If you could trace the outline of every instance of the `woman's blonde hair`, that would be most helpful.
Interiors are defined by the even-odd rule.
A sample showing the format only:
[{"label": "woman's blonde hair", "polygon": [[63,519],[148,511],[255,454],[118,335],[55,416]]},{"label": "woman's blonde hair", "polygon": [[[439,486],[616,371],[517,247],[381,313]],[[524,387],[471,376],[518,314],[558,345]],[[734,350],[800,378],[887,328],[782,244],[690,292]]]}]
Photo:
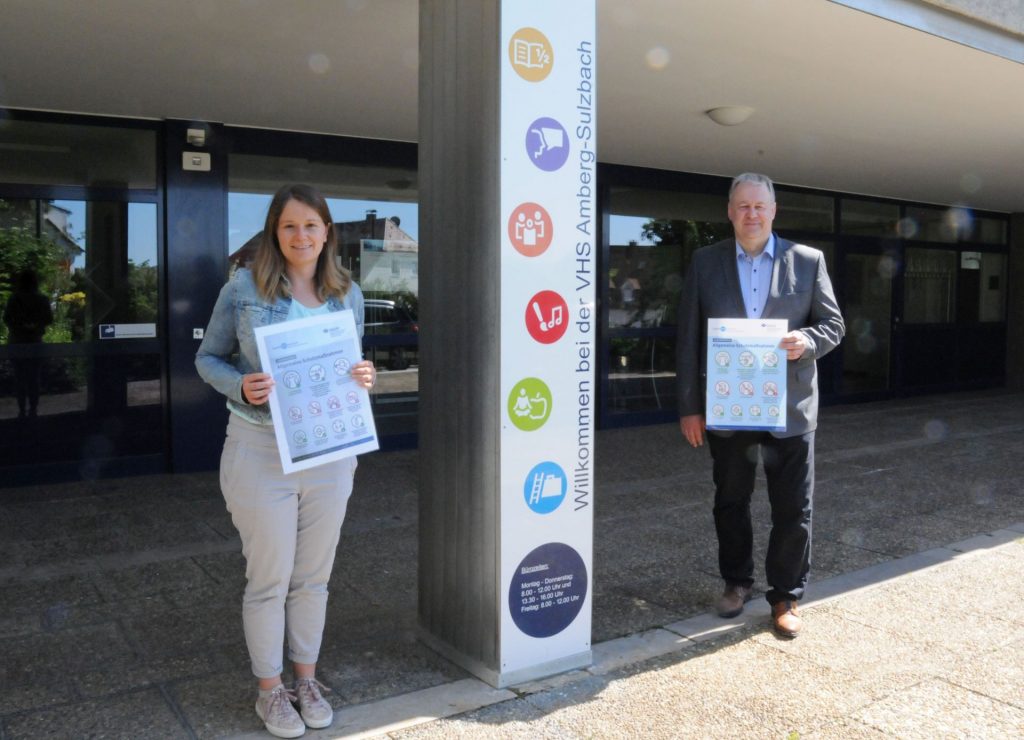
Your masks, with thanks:
[{"label": "woman's blonde hair", "polygon": [[282,212],[289,201],[294,200],[308,206],[317,212],[327,228],[326,241],[318,259],[314,280],[317,297],[325,303],[331,295],[342,300],[352,285],[351,273],[338,263],[337,254],[338,246],[336,230],[326,200],[314,187],[302,184],[292,184],[281,187],[275,194],[269,207],[264,228],[252,265],[252,273],[257,290],[265,300],[272,301],[279,297],[291,298],[291,291],[285,271],[286,263],[276,236],[276,231]]}]

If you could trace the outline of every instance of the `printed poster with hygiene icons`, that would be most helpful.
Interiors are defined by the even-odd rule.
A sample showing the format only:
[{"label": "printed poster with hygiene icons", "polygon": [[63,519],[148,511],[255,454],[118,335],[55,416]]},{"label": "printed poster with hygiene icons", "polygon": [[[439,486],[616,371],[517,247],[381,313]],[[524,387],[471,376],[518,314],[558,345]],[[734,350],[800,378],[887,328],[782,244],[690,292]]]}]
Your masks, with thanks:
[{"label": "printed poster with hygiene icons", "polygon": [[727,430],[783,431],[786,427],[787,375],[785,354],[779,348],[779,343],[788,331],[788,321],[784,319],[712,319],[708,320],[707,351],[706,424],[708,429]]},{"label": "printed poster with hygiene icons", "polygon": [[273,378],[275,383],[269,398],[274,429],[284,473],[296,472],[379,448],[368,391],[352,380],[351,366],[362,359],[359,337],[352,311],[343,311],[254,328],[261,365]]},{"label": "printed poster with hygiene icons", "polygon": [[501,565],[502,587],[501,672],[516,676],[545,675],[544,665],[590,663],[593,508],[593,438],[595,417],[596,315],[596,69],[594,0],[523,0],[502,4],[501,87],[501,357]]}]

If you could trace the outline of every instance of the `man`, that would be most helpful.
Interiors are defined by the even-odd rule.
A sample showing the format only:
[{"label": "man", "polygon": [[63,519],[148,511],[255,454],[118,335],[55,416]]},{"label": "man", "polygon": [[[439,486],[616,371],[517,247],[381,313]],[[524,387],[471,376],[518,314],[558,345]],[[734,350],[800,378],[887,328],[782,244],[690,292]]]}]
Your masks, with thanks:
[{"label": "man", "polygon": [[695,448],[703,444],[705,425],[706,335],[708,318],[757,318],[788,319],[789,331],[778,345],[787,358],[787,424],[784,432],[708,431],[707,438],[713,462],[713,477],[715,485],[714,518],[719,544],[719,568],[726,585],[717,612],[727,618],[738,615],[750,598],[753,584],[753,542],[750,505],[759,451],[763,460],[772,514],[772,526],[766,557],[767,599],[772,607],[773,629],[782,637],[795,638],[802,627],[797,605],[804,593],[810,562],[814,461],[813,453],[818,403],[816,360],[837,346],[846,332],[821,251],[777,237],[771,230],[776,211],[773,183],[767,176],[745,172],[732,181],[727,212],[736,237],[695,251],[680,300],[678,315],[677,372],[680,426],[685,439]]}]

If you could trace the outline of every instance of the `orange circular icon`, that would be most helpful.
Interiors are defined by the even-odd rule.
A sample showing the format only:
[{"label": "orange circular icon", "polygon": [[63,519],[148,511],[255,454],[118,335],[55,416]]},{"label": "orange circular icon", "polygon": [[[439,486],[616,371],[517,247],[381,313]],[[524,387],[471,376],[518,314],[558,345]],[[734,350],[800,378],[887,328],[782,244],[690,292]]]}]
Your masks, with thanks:
[{"label": "orange circular icon", "polygon": [[525,26],[514,33],[509,44],[509,58],[513,68],[520,77],[529,82],[539,82],[545,79],[552,69],[554,58],[551,44],[545,35],[535,28]]},{"label": "orange circular icon", "polygon": [[548,249],[552,240],[553,230],[550,216],[544,208],[536,203],[526,202],[517,207],[511,214],[508,224],[508,235],[514,248],[523,255],[529,257],[538,256]]}]

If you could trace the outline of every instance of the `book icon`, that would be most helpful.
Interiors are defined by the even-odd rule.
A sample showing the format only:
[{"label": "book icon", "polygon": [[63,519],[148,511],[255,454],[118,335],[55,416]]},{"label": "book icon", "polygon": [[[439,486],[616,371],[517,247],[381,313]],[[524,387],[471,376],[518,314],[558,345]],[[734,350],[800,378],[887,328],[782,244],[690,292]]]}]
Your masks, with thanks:
[{"label": "book icon", "polygon": [[512,41],[513,63],[527,69],[542,69],[551,63],[551,56],[542,42],[531,42],[521,38],[517,38]]}]

